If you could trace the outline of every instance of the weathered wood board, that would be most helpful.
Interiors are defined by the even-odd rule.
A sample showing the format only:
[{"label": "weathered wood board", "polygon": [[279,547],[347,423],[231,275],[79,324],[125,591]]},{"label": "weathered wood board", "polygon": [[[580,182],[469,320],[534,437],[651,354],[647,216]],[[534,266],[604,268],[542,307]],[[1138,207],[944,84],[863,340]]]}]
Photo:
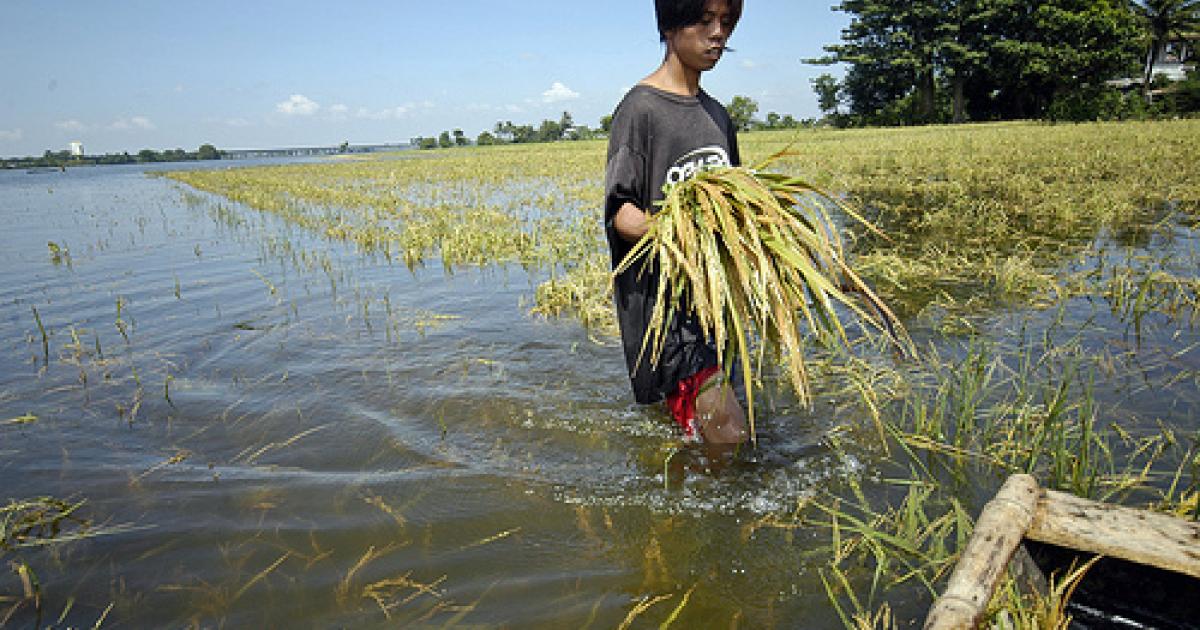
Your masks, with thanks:
[{"label": "weathered wood board", "polygon": [[925,629],[972,628],[976,626],[1020,542],[1034,517],[1039,495],[1037,481],[1030,475],[1012,475],[983,510],[942,595],[934,603],[925,622]]},{"label": "weathered wood board", "polygon": [[1040,489],[1032,475],[1011,475],[998,493],[984,508],[943,593],[932,605],[924,626],[926,630],[973,628],[977,626],[1017,547],[1025,539],[1133,562],[1200,580],[1200,523],[1153,512],[1097,502],[1057,491]]},{"label": "weathered wood board", "polygon": [[1200,579],[1200,524],[1163,514],[1096,502],[1053,490],[1043,490],[1033,519],[1025,535],[1029,539],[1148,565]]}]

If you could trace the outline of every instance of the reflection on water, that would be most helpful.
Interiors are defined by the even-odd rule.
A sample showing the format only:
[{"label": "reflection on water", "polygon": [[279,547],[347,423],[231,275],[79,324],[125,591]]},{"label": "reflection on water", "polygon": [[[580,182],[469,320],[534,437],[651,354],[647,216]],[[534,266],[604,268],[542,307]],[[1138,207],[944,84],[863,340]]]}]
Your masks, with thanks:
[{"label": "reflection on water", "polygon": [[[6,222],[0,261],[0,420],[31,414],[36,421],[0,424],[0,478],[6,499],[44,495],[83,498],[90,519],[137,528],[43,551],[21,550],[41,584],[41,624],[212,625],[459,625],[616,627],[639,600],[665,614],[690,593],[679,626],[839,626],[817,572],[827,554],[820,531],[758,525],[846,478],[873,473],[874,465],[836,454],[826,443],[827,432],[847,407],[825,396],[807,413],[779,393],[761,410],[760,446],[721,463],[679,443],[662,410],[633,405],[617,346],[596,344],[576,323],[529,317],[525,305],[538,279],[518,268],[442,271],[439,264],[415,271],[128,168],[95,168],[41,176],[0,172],[0,202]],[[1177,393],[1165,410],[1154,385],[1118,387],[1120,404],[1146,414],[1192,414],[1195,387]],[[1019,327],[1047,328],[1055,313],[1009,313],[984,324],[999,343]],[[1103,353],[1120,344],[1169,345],[1149,337],[1097,335],[1084,341]],[[40,619],[33,606],[22,606],[10,621],[22,626]],[[1171,350],[1169,360],[1195,371],[1195,353]],[[21,592],[17,574],[0,576],[0,595]],[[1144,383],[1164,378],[1150,349]]]},{"label": "reflection on water", "polygon": [[[42,624],[66,610],[65,625],[93,624],[112,602],[106,621],[138,625],[233,624],[488,623],[615,627],[643,594],[678,596],[696,584],[687,615],[758,623],[787,618],[786,611],[822,609],[820,585],[807,573],[802,541],[757,532],[752,542],[742,529],[748,518],[784,509],[845,467],[821,446],[821,418],[782,418],[762,435],[766,449],[706,473],[704,455],[681,447],[662,411],[633,405],[617,348],[597,344],[575,323],[529,317],[525,305],[537,280],[518,268],[442,272],[439,264],[415,271],[320,239],[262,215],[205,198],[133,169],[96,168],[39,177],[0,172],[0,203],[7,210],[0,289],[0,417],[34,414],[35,423],[0,426],[0,469],[7,497],[56,496],[86,498],[86,513],[99,521],[140,527],[31,556],[43,590]],[[0,579],[6,593],[20,591],[14,577]],[[44,353],[34,309],[49,335]],[[14,619],[35,620],[31,606]]]}]

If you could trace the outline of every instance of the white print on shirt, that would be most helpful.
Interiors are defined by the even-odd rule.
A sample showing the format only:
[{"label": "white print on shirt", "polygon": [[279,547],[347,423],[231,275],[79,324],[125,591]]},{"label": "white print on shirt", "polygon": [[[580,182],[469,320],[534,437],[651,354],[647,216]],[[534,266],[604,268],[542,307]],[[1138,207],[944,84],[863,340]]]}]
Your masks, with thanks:
[{"label": "white print on shirt", "polygon": [[714,145],[694,150],[676,160],[675,165],[668,169],[666,176],[666,183],[671,185],[679,183],[690,178],[703,169],[715,167],[730,167],[731,163],[727,153],[724,148],[718,145]]}]

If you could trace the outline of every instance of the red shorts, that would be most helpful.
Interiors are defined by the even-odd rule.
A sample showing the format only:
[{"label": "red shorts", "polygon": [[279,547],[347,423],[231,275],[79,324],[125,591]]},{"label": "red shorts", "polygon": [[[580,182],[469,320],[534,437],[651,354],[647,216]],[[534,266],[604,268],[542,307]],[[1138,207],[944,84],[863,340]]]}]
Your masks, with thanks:
[{"label": "red shorts", "polygon": [[720,370],[720,366],[711,366],[679,381],[674,391],[667,396],[666,403],[675,421],[682,429],[688,441],[696,441],[700,439],[695,422],[696,406],[696,400],[701,390],[701,386],[712,376]]}]

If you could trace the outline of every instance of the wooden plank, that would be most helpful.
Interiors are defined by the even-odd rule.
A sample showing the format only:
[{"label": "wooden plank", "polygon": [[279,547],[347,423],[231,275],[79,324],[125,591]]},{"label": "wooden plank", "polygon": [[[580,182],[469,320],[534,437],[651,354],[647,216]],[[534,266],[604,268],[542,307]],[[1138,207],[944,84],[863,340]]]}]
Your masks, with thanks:
[{"label": "wooden plank", "polygon": [[1164,514],[1101,503],[1052,490],[1044,490],[1038,499],[1034,517],[1025,535],[1030,539],[1059,546],[1128,560],[1200,579],[1200,523],[1185,520]]},{"label": "wooden plank", "polygon": [[1008,564],[1034,518],[1035,508],[1040,497],[1036,480],[1031,475],[1017,474],[1009,477],[993,499],[985,505],[943,593],[932,605],[924,626],[925,630],[939,630],[975,628],[983,614]]}]

